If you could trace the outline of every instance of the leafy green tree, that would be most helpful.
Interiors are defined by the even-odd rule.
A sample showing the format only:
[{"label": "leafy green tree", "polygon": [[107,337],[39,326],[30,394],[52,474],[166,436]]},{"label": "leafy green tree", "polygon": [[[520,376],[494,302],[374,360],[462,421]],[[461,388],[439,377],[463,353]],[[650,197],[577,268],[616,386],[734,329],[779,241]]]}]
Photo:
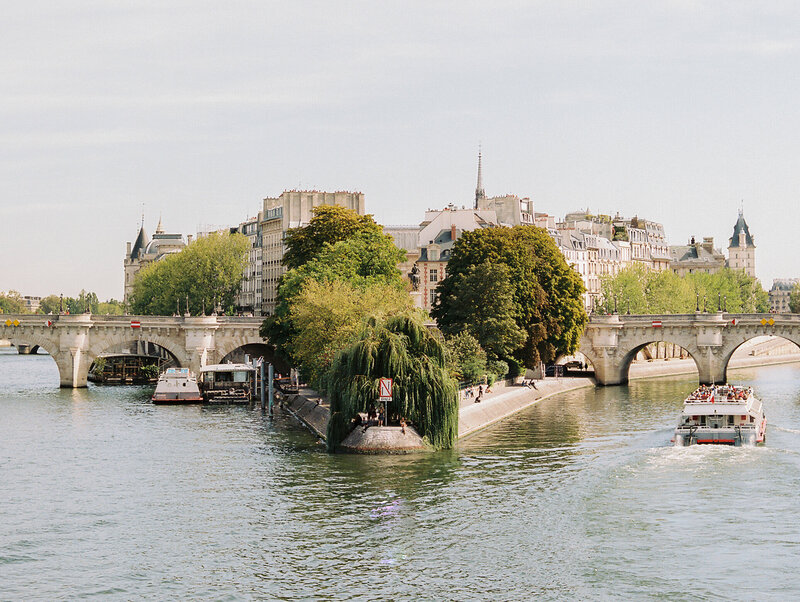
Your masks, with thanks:
[{"label": "leafy green tree", "polygon": [[23,301],[19,292],[10,289],[7,293],[0,292],[0,313],[15,314],[28,313],[24,301]]},{"label": "leafy green tree", "polygon": [[482,349],[493,359],[509,357],[526,341],[526,333],[517,323],[514,304],[514,289],[510,280],[510,269],[504,264],[494,264],[487,261],[480,264],[468,266],[465,272],[454,276],[453,293],[458,302],[451,305],[450,313],[442,328],[444,334],[453,334],[462,330],[469,332],[477,341]]},{"label": "leafy green tree", "polygon": [[800,283],[795,283],[790,293],[789,304],[789,311],[792,313],[800,313]]},{"label": "leafy green tree", "polygon": [[266,319],[261,328],[261,335],[276,347],[276,351],[291,364],[298,365],[298,359],[292,354],[292,342],[298,335],[297,327],[292,323],[291,310],[293,300],[300,294],[307,282],[314,281],[321,283],[337,281],[346,282],[357,289],[364,289],[372,285],[380,284],[405,291],[406,284],[397,266],[405,257],[405,253],[394,246],[391,237],[378,232],[368,231],[358,233],[351,238],[326,246],[311,260],[299,267],[290,270],[282,277],[278,292],[275,314]]},{"label": "leafy green tree", "polygon": [[483,378],[487,371],[487,357],[478,340],[466,330],[461,331],[445,339],[445,347],[447,354],[447,361],[452,376],[460,381],[475,382]]},{"label": "leafy green tree", "polygon": [[247,259],[246,254],[249,244],[247,238],[240,233],[230,234],[214,233],[195,240],[180,252],[169,255],[143,268],[135,277],[131,299],[131,309],[134,314],[157,315],[173,315],[180,304],[181,311],[185,311],[187,299],[189,312],[194,315],[212,312],[217,304],[226,312],[233,313],[235,298],[240,289]]},{"label": "leafy green tree", "polygon": [[89,313],[97,313],[97,309],[99,302],[97,295],[93,292],[88,292],[82,289],[78,297],[64,297],[64,307],[70,314]]},{"label": "leafy green tree", "polygon": [[611,312],[614,307],[614,297],[617,297],[617,308],[620,313],[629,310],[635,314],[693,313],[698,305],[701,310],[714,311],[725,309],[732,313],[763,313],[769,310],[768,296],[758,281],[739,270],[723,269],[713,274],[694,273],[681,277],[670,271],[655,272],[637,264],[620,271],[616,276],[607,276],[602,279],[602,300],[599,306],[600,311]]},{"label": "leafy green tree", "polygon": [[42,298],[39,307],[38,312],[44,314],[58,314],[61,310],[61,298],[57,295],[49,295]]},{"label": "leafy green tree", "polygon": [[358,286],[344,280],[319,281],[310,278],[303,284],[301,292],[290,301],[290,319],[296,335],[287,343],[291,354],[302,368],[304,378],[318,390],[326,391],[325,376],[336,354],[348,345],[353,337],[362,329],[367,318],[382,319],[389,315],[406,313],[412,309],[412,301],[407,292],[397,286],[383,283],[374,283]]},{"label": "leafy green tree", "polygon": [[99,303],[96,309],[96,313],[100,315],[124,315],[124,307],[123,303],[114,299],[109,299],[108,301]]},{"label": "leafy green tree", "polygon": [[566,262],[552,239],[544,229],[531,226],[515,226],[484,229],[467,232],[455,242],[447,268],[447,277],[438,286],[439,297],[431,313],[444,331],[457,331],[460,327],[467,328],[463,317],[470,314],[458,292],[464,290],[459,277],[468,274],[471,267],[487,262],[493,265],[505,265],[508,271],[508,280],[513,288],[513,313],[517,326],[525,332],[525,342],[513,354],[524,366],[533,367],[540,361],[551,362],[559,355],[576,351],[587,319],[582,300],[584,288],[580,277]]},{"label": "leafy green tree", "polygon": [[376,235],[383,235],[381,226],[376,223],[371,215],[360,215],[354,210],[336,205],[324,205],[312,208],[313,216],[307,226],[288,230],[285,237],[286,251],[283,258],[283,263],[290,269],[297,268],[309,262],[327,246],[343,241],[362,233],[370,233]]},{"label": "leafy green tree", "polygon": [[458,430],[458,399],[456,385],[448,373],[443,342],[426,327],[424,315],[414,313],[380,320],[371,320],[356,342],[338,354],[331,369],[330,388],[331,418],[328,425],[327,442],[329,451],[334,452],[352,429],[352,420],[358,412],[365,412],[378,397],[378,382],[381,377],[393,378],[393,401],[388,409],[390,415],[396,414],[409,420],[428,443],[436,449],[449,449],[455,444]]}]

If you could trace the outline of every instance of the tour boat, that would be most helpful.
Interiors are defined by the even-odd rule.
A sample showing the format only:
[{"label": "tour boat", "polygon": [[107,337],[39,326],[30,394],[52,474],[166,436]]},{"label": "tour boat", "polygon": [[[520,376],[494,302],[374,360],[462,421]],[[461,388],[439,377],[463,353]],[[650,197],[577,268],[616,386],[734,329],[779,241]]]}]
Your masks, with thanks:
[{"label": "tour boat", "polygon": [[754,445],[765,441],[766,419],[761,401],[753,395],[753,388],[727,385],[701,386],[686,398],[680,420],[675,432],[675,446],[683,446],[698,444]]},{"label": "tour boat", "polygon": [[168,404],[197,403],[203,401],[196,379],[191,373],[188,368],[170,368],[160,375],[155,391],[152,397],[152,402],[156,404]]}]

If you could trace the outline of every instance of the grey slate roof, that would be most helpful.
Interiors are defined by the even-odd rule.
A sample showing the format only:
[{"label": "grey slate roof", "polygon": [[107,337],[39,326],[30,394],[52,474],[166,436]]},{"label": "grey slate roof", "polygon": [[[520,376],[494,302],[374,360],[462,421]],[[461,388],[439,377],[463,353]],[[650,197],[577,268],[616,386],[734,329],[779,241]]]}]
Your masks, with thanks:
[{"label": "grey slate roof", "polygon": [[136,259],[140,252],[144,250],[150,241],[150,240],[142,225],[132,249],[130,257],[132,259]]},{"label": "grey slate roof", "polygon": [[746,239],[746,247],[755,247],[754,242],[749,230],[748,226],[743,216],[743,213],[740,211],[738,219],[734,227],[733,235],[730,239],[729,248],[739,248],[739,235],[741,231],[744,231]]}]

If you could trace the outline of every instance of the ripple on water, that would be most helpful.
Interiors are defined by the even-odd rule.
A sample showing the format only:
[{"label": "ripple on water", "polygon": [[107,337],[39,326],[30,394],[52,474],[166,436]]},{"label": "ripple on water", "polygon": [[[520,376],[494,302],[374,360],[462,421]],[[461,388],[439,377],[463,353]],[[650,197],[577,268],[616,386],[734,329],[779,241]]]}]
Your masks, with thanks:
[{"label": "ripple on water", "polygon": [[62,391],[52,386],[54,366],[50,358],[27,358],[0,353],[0,559],[4,599],[51,599],[90,596],[121,600],[154,598],[253,599],[542,599],[793,597],[800,541],[795,501],[800,481],[800,391],[794,371],[754,370],[750,377],[770,414],[769,445],[760,448],[672,447],[668,441],[690,380],[670,379],[571,393],[549,399],[464,441],[457,451],[396,457],[332,456],[290,417],[279,412],[273,422],[246,408],[155,407],[147,402],[149,390],[133,387]]}]

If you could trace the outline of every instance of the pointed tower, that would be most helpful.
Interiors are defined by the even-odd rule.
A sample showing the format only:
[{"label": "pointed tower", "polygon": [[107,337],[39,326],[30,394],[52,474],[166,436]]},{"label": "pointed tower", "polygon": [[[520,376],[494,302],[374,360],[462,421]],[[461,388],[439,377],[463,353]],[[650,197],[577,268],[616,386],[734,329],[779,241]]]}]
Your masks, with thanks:
[{"label": "pointed tower", "polygon": [[732,269],[742,270],[749,276],[756,278],[755,267],[755,247],[754,240],[749,230],[749,228],[743,216],[743,209],[740,208],[737,222],[735,223],[733,234],[729,241],[728,252],[729,250],[728,267]]},{"label": "pointed tower", "polygon": [[160,215],[159,220],[157,227],[155,231],[155,234],[165,234],[162,224],[161,216]]},{"label": "pointed tower", "polygon": [[475,203],[474,208],[479,210],[479,204],[481,200],[485,200],[486,198],[485,190],[484,190],[482,182],[482,153],[479,145],[478,161],[477,184],[475,194]]}]

